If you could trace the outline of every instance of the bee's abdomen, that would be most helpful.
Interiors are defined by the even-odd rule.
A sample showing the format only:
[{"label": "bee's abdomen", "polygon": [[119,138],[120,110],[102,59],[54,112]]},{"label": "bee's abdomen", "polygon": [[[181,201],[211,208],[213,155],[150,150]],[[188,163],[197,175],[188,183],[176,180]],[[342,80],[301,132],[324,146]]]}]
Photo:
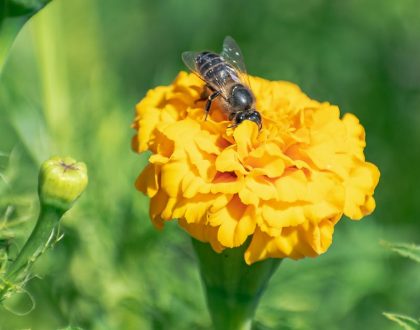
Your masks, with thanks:
[{"label": "bee's abdomen", "polygon": [[205,51],[199,54],[196,59],[196,66],[198,71],[204,80],[216,87],[221,84],[225,84],[239,80],[234,68],[229,64],[221,57],[217,54]]}]

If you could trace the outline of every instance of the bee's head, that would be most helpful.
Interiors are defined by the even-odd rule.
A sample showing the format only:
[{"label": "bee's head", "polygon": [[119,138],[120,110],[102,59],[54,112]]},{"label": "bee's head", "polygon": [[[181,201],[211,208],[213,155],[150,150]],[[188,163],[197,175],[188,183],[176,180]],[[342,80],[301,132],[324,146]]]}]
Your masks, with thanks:
[{"label": "bee's head", "polygon": [[237,126],[245,120],[249,120],[255,122],[258,126],[260,130],[262,127],[261,116],[259,112],[255,110],[250,110],[252,111],[242,112],[241,112],[236,115],[234,119],[235,126]]}]

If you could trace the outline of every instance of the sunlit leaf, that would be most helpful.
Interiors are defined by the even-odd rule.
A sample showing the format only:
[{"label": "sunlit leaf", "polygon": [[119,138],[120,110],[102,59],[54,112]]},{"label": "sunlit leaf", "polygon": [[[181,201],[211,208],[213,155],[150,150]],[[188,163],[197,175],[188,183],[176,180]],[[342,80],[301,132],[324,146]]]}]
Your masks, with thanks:
[{"label": "sunlit leaf", "polygon": [[406,330],[415,330],[419,328],[420,324],[419,320],[403,315],[391,313],[388,313],[384,312],[383,315],[390,320],[394,321],[395,322],[399,325]]},{"label": "sunlit leaf", "polygon": [[28,15],[33,15],[48,3],[52,0],[0,0],[0,8],[2,12],[2,17],[14,17]]},{"label": "sunlit leaf", "polygon": [[0,74],[9,50],[13,43],[18,33],[25,23],[35,14],[52,0],[0,0]]},{"label": "sunlit leaf", "polygon": [[395,243],[383,241],[382,244],[383,245],[388,248],[402,256],[413,260],[420,263],[420,246],[418,245],[406,243]]}]

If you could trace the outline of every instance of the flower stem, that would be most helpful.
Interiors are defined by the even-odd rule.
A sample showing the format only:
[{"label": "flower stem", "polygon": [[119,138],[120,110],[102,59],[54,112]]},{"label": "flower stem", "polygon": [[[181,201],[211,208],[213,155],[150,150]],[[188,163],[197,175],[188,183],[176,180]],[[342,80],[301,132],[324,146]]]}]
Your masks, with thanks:
[{"label": "flower stem", "polygon": [[6,271],[5,278],[8,281],[14,283],[17,281],[21,280],[21,275],[23,276],[27,273],[26,271],[46,249],[51,243],[56,233],[56,230],[60,219],[64,212],[55,208],[48,206],[42,206],[38,220],[30,236],[15,260]]},{"label": "flower stem", "polygon": [[253,318],[261,296],[267,286],[269,280],[283,259],[269,259],[250,265],[246,264],[243,256],[248,244],[244,244],[238,248],[226,249],[221,253],[216,253],[208,243],[203,243],[193,239],[193,245],[199,260],[201,275],[206,291],[207,303],[214,327],[217,330],[221,329],[226,330],[251,330]]}]

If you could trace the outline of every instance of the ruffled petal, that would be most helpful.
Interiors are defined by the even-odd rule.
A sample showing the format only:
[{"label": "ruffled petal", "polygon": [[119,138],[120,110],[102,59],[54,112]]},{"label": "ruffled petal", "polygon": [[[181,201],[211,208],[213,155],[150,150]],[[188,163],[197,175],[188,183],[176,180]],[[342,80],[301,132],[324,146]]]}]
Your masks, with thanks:
[{"label": "ruffled petal", "polygon": [[160,174],[160,166],[155,166],[151,163],[152,164],[148,164],[141,174],[138,177],[135,184],[136,188],[148,196],[151,197],[155,196],[159,189],[158,179]]},{"label": "ruffled petal", "polygon": [[218,233],[218,240],[223,246],[231,248],[239,246],[243,244],[249,235],[253,233],[256,225],[252,207],[242,204],[238,198],[233,198],[227,206],[214,213],[209,214],[208,221],[211,226],[216,226],[219,228]]}]

